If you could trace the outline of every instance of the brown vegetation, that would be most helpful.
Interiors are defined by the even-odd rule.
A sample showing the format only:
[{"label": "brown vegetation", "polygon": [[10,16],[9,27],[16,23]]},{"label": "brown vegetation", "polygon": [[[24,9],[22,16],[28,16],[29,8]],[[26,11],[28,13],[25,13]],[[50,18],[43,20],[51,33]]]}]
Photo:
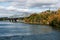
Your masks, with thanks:
[{"label": "brown vegetation", "polygon": [[54,11],[47,10],[47,11],[42,12],[38,14],[36,13],[33,14],[28,17],[24,18],[25,23],[38,24],[50,25],[55,26],[60,26],[60,10]]}]

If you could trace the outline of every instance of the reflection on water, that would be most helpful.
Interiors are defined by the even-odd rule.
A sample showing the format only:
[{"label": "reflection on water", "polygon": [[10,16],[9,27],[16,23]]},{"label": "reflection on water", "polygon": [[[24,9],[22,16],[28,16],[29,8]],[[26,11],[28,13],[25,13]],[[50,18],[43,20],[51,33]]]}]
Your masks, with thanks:
[{"label": "reflection on water", "polygon": [[[25,36],[25,35],[28,36],[28,35],[35,35],[33,37],[32,36],[29,36],[28,38],[31,37],[35,40],[33,37],[35,36],[37,38],[38,37],[38,40],[39,38],[41,39],[47,37],[51,39],[52,38],[53,40],[57,40],[57,39],[54,39],[54,38],[58,38],[59,39],[58,37],[60,37],[60,36],[57,35],[60,35],[60,34],[59,34],[60,32],[53,29],[52,29],[52,27],[49,26],[45,26],[45,25],[32,25],[32,24],[24,24],[24,23],[12,23],[12,22],[2,22],[2,21],[0,22],[0,37],[3,37],[4,36],[6,37],[6,36],[15,36],[15,35],[20,35],[20,36],[23,36],[24,35]],[[17,39],[14,38],[13,39],[17,40],[18,38],[20,38],[20,37],[17,37]],[[46,40],[50,40],[46,38]],[[43,37],[41,38],[41,37]],[[39,35],[40,35],[40,36]],[[53,38],[52,37],[53,37]],[[30,38],[31,39],[31,38]],[[27,40],[28,40],[28,39]]]},{"label": "reflection on water", "polygon": [[51,27],[47,26],[37,25],[32,25],[31,27],[30,25],[30,30],[31,30],[33,34],[42,34],[49,33],[53,31]]},{"label": "reflection on water", "polygon": [[11,34],[14,35],[19,35],[17,34],[22,35],[27,35],[38,34],[42,34],[49,33],[53,32],[52,28],[48,26],[38,25],[33,25],[21,23],[17,23],[5,22],[0,22],[0,36],[3,35],[8,35],[6,34],[11,35]]}]

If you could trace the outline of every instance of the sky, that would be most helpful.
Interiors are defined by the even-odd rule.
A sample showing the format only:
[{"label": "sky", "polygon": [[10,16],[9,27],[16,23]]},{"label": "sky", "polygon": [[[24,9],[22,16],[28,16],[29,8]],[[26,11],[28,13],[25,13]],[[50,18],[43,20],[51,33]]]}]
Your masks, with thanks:
[{"label": "sky", "polygon": [[59,1],[60,1],[60,0],[4,0],[0,0],[0,17],[6,17],[18,14],[18,15],[26,13],[31,13],[44,11],[49,9],[50,7],[51,10],[55,10],[55,9],[60,7],[59,5],[60,5]]}]

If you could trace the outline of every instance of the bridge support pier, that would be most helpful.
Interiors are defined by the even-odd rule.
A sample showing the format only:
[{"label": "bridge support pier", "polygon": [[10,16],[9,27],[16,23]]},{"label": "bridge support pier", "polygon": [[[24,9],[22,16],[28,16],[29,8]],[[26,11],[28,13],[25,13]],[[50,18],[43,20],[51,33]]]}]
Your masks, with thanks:
[{"label": "bridge support pier", "polygon": [[17,22],[17,19],[11,19],[8,21],[13,22]]}]

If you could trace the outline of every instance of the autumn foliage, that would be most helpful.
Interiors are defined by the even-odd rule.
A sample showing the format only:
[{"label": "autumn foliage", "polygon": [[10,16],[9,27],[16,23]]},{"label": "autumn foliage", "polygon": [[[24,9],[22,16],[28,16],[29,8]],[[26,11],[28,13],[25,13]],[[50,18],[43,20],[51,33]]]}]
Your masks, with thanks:
[{"label": "autumn foliage", "polygon": [[60,26],[60,10],[59,9],[55,11],[48,10],[40,13],[35,13],[31,15],[28,17],[24,18],[25,23],[38,24],[50,25],[55,26]]}]

